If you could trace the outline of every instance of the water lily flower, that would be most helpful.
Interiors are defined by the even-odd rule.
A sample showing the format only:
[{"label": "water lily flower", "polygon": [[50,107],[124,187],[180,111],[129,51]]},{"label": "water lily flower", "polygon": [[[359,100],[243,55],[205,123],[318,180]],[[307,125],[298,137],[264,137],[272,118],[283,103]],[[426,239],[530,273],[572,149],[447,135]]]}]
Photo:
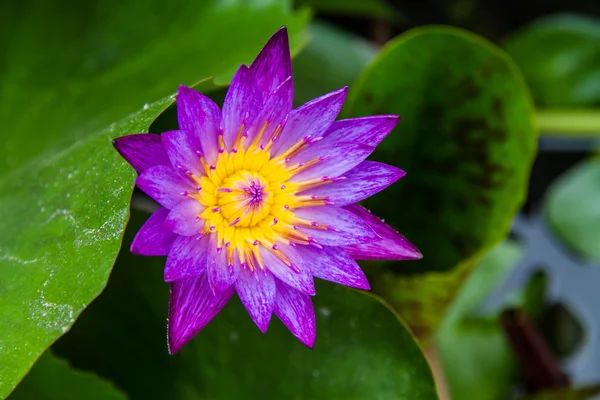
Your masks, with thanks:
[{"label": "water lily flower", "polygon": [[169,352],[175,353],[205,327],[236,292],[258,329],[265,333],[273,312],[304,345],[313,347],[316,335],[315,316],[311,298],[315,294],[314,277],[361,289],[370,289],[367,280],[355,260],[393,259],[402,260],[421,258],[419,251],[398,233],[356,203],[380,191],[403,176],[405,172],[395,167],[365,160],[398,122],[399,116],[384,115],[335,121],[345,99],[347,88],[339,89],[292,110],[293,82],[287,30],[281,27],[271,38],[249,67],[242,65],[234,76],[221,109],[209,98],[188,87],[180,86],[177,96],[178,130],[155,134],[136,134],[115,139],[114,146],[139,174],[135,184],[160,205],[138,232],[131,246],[132,253],[150,256],[167,256],[164,278],[171,288],[168,324]]}]

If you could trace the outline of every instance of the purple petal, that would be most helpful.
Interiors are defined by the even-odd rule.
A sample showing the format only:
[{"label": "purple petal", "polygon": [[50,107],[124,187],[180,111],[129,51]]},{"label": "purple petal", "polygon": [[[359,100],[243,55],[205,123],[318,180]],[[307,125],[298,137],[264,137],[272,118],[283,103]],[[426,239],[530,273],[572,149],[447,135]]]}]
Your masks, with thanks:
[{"label": "purple petal", "polygon": [[168,254],[174,241],[178,236],[164,227],[164,223],[169,211],[164,208],[160,208],[152,214],[140,229],[133,240],[130,249],[132,253],[147,256],[163,256]]},{"label": "purple petal", "polygon": [[293,247],[285,244],[277,243],[278,249],[287,257],[291,260],[292,266],[287,265],[270,251],[262,246],[259,250],[261,256],[266,267],[274,276],[288,285],[301,292],[310,295],[315,294],[314,280],[309,268]]},{"label": "purple petal", "polygon": [[208,236],[196,237],[178,236],[174,243],[168,255],[164,273],[164,278],[165,282],[170,282],[186,278],[195,277],[205,273],[208,254]]},{"label": "purple petal", "polygon": [[243,64],[238,70],[232,81],[225,98],[223,106],[222,125],[223,129],[224,141],[227,149],[231,149],[238,134],[243,125],[247,128],[261,110],[262,102],[259,91],[253,81],[251,71]]},{"label": "purple petal", "polygon": [[113,140],[113,144],[116,149],[121,155],[136,171],[139,174],[152,167],[159,165],[170,165],[166,152],[163,146],[159,135],[151,134],[135,134],[117,138]]},{"label": "purple petal", "polygon": [[169,353],[174,354],[177,352],[211,321],[214,316],[219,312],[228,301],[233,293],[233,288],[214,295],[209,286],[206,273],[198,277],[179,280],[171,284],[168,325],[168,335]]},{"label": "purple petal", "polygon": [[313,275],[317,278],[337,283],[355,288],[368,290],[371,289],[365,275],[356,262],[342,249],[338,247],[323,246],[323,248],[319,249],[313,246],[298,246],[298,252],[301,256],[310,261],[309,265]]},{"label": "purple petal", "polygon": [[296,143],[302,139],[308,136],[314,139],[323,136],[326,131],[334,121],[341,109],[347,93],[347,87],[334,91],[311,101],[290,112],[284,129],[279,140],[275,144],[273,148],[275,155],[279,155]]},{"label": "purple petal", "polygon": [[172,208],[184,200],[188,199],[185,194],[196,190],[189,180],[186,179],[172,167],[163,165],[159,165],[146,170],[136,179],[136,185],[143,191],[160,204],[168,209]]},{"label": "purple petal", "polygon": [[303,194],[308,194],[327,197],[334,202],[336,206],[341,206],[356,203],[377,193],[392,184],[405,175],[405,172],[393,166],[381,163],[368,161],[364,161],[343,175],[345,179],[331,183],[307,191]]},{"label": "purple petal", "polygon": [[[256,135],[263,129],[260,143],[264,145],[273,135],[276,130],[280,130],[284,124],[285,120],[292,108],[293,94],[293,83],[290,77],[279,86],[276,90],[267,100],[263,108],[257,117],[250,125],[248,129],[248,143],[252,143],[255,139]],[[266,125],[266,129],[262,127]]]},{"label": "purple petal", "polygon": [[250,66],[250,70],[262,94],[263,101],[266,101],[273,91],[287,79],[292,76],[292,71],[289,45],[287,29],[283,26],[270,38],[259,54]]},{"label": "purple petal", "polygon": [[217,247],[217,234],[211,234],[208,243],[207,272],[211,289],[216,292],[221,292],[229,288],[236,280],[238,276],[240,268],[239,263],[235,262],[231,265],[227,265],[226,249]]},{"label": "purple petal", "polygon": [[368,243],[381,240],[380,238],[365,220],[362,218],[345,209],[332,206],[320,206],[297,209],[293,212],[298,216],[318,224],[327,226],[327,230],[312,228],[298,228],[315,240],[317,244],[328,246],[342,246],[351,244]]},{"label": "purple petal", "polygon": [[321,161],[296,175],[290,180],[296,182],[327,176],[328,177],[338,177],[361,163],[373,152],[374,148],[357,143],[344,142],[329,145],[318,142],[309,146],[306,150],[301,151],[299,155],[292,159],[291,164],[306,162],[319,157],[323,158]]},{"label": "purple petal", "polygon": [[194,236],[199,234],[204,225],[204,221],[199,219],[199,215],[204,211],[205,207],[195,200],[185,200],[178,204],[170,211],[165,223],[165,227],[178,235],[189,236]]},{"label": "purple petal", "polygon": [[204,175],[200,160],[201,154],[199,144],[195,145],[191,135],[183,131],[170,131],[168,132],[164,132],[161,136],[163,144],[173,167],[183,173],[188,170],[198,176]]},{"label": "purple petal", "polygon": [[422,254],[418,251],[416,247],[391,227],[362,207],[357,205],[343,207],[348,210],[368,223],[375,232],[381,237],[380,241],[363,244],[357,244],[343,247],[354,259],[361,260],[409,260],[422,258]]},{"label": "purple petal", "polygon": [[376,147],[396,125],[401,118],[396,115],[381,115],[374,116],[355,118],[336,121],[332,124],[325,134],[325,138],[331,142],[340,141],[361,143],[369,146]]},{"label": "purple petal", "polygon": [[210,164],[216,161],[218,145],[217,139],[219,132],[219,127],[221,120],[221,112],[219,108],[212,100],[192,89],[180,85],[177,97],[177,107],[179,128],[189,134],[193,136],[192,142],[195,151],[198,143],[206,161]]},{"label": "purple petal", "polygon": [[246,309],[255,323],[264,334],[268,327],[273,310],[276,290],[275,279],[271,273],[267,271],[260,271],[256,270],[252,272],[249,268],[245,268],[240,271],[239,277],[235,283],[235,289]]},{"label": "purple petal", "polygon": [[277,291],[274,311],[277,316],[290,331],[295,336],[305,345],[311,349],[314,345],[316,334],[316,323],[313,305],[310,297],[291,288],[281,282],[277,282]]}]

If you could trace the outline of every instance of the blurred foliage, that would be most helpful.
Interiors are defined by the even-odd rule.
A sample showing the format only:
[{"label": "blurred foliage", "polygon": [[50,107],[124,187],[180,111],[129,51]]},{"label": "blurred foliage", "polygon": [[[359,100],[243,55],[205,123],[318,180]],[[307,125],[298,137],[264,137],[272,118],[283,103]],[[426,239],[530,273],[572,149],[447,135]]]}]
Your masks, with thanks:
[{"label": "blurred foliage", "polygon": [[[375,196],[365,201],[366,206],[408,237],[426,255],[418,262],[389,265],[380,276],[372,280],[373,288],[391,302],[420,338],[426,339],[442,318],[465,278],[484,252],[504,238],[508,232],[513,216],[524,201],[531,164],[536,151],[536,133],[532,120],[532,107],[526,87],[511,61],[501,50],[473,35],[460,30],[440,27],[414,29],[389,43],[365,71],[351,90],[345,116],[394,113],[402,115],[403,119],[375,152],[375,159],[399,166],[408,172],[408,176],[386,190],[385,196]],[[397,275],[408,270],[421,272],[453,270],[447,274],[434,272],[409,276]]]},{"label": "blurred foliage", "polygon": [[536,113],[536,119],[539,131],[545,136],[570,137],[576,138],[587,137],[596,137],[600,136],[600,111],[595,109],[552,109],[550,110],[538,110]]},{"label": "blurred foliage", "polygon": [[126,400],[126,396],[108,383],[90,373],[78,371],[70,367],[67,362],[56,357],[48,350],[40,358],[19,386],[10,396],[10,400],[122,400]]},{"label": "blurred foliage", "polygon": [[325,14],[355,16],[363,18],[378,18],[386,20],[396,20],[400,18],[400,13],[385,0],[296,0],[295,3],[300,6],[304,6],[309,7],[317,12]]},{"label": "blurred foliage", "polygon": [[521,398],[518,400],[589,400],[600,394],[600,385],[577,388],[565,388],[552,390]]},{"label": "blurred foliage", "polygon": [[556,181],[549,190],[544,205],[545,216],[557,236],[580,256],[590,257],[600,261],[600,159],[595,158],[581,163],[567,172]]},{"label": "blurred foliage", "polygon": [[524,75],[530,87],[537,107],[573,107],[600,106],[600,45],[600,19],[577,15],[554,15],[537,20],[513,34],[505,45],[507,52],[512,56]]},{"label": "blurred foliage", "polygon": [[[220,314],[176,356],[167,355],[164,333],[168,299],[168,285],[162,282],[163,259],[133,256],[126,250],[120,255],[104,294],[85,311],[74,328],[55,345],[55,351],[83,370],[93,370],[102,376],[113,381],[133,399],[253,399],[388,399],[435,400],[437,396],[429,367],[416,343],[396,315],[375,297],[329,283],[317,282],[317,295],[313,298],[317,319],[318,335],[314,350],[305,349],[274,316],[267,334],[263,335],[254,324],[237,298],[232,299]],[[124,243],[129,243],[146,216],[135,212]]]},{"label": "blurred foliage", "polygon": [[298,106],[326,93],[351,84],[359,75],[364,68],[376,55],[376,48],[366,40],[322,22],[315,22],[308,28],[309,43],[293,61],[293,67],[295,88],[294,99],[296,105]]},{"label": "blurred foliage", "polygon": [[[0,48],[4,49],[0,61],[0,116],[5,134],[0,137],[0,267],[2,302],[0,306],[0,398],[10,392],[42,352],[72,325],[80,312],[103,289],[119,248],[127,219],[134,174],[112,147],[109,139],[127,134],[146,131],[154,118],[173,102],[172,96],[151,104],[147,104],[174,91],[180,83],[191,84],[214,74],[216,84],[226,84],[241,62],[249,63],[270,35],[283,23],[287,24],[295,47],[303,41],[302,30],[307,21],[307,12],[292,13],[288,2],[269,0],[258,3],[242,1],[176,1],[168,4],[135,0],[124,2],[109,1],[50,3],[40,1],[22,2],[3,2],[0,6]],[[215,87],[212,81],[206,81],[203,89]],[[138,114],[127,115],[142,107]]]}]

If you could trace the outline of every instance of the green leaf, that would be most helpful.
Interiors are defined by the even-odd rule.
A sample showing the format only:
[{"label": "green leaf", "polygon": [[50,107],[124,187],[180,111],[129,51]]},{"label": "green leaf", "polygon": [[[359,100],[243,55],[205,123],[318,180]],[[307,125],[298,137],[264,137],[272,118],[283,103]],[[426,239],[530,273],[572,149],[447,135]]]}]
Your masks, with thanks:
[{"label": "green leaf", "polygon": [[[163,281],[164,259],[133,256],[125,249],[118,260],[105,292],[84,312],[71,331],[54,346],[55,351],[79,368],[91,369],[112,380],[134,399],[343,399],[384,399],[421,400],[438,399],[428,365],[414,339],[392,311],[376,297],[324,282],[317,282],[317,295],[313,298],[317,317],[317,339],[314,349],[305,348],[274,316],[267,333],[263,335],[253,323],[238,299],[234,297],[213,321],[175,356],[168,356],[165,335],[168,295],[167,285]],[[137,218],[128,231],[130,237],[140,225]]]},{"label": "green leaf", "polygon": [[551,187],[548,192],[544,207],[545,216],[556,235],[573,250],[580,255],[600,260],[600,159],[596,158],[581,163],[562,175]]},{"label": "green leaf", "polygon": [[516,364],[508,343],[501,329],[497,315],[486,318],[473,318],[488,294],[509,274],[522,254],[520,246],[512,242],[504,242],[495,248],[479,263],[465,283],[455,300],[434,339],[445,375],[446,382],[453,399],[470,400],[495,400],[507,397],[516,375]]},{"label": "green leaf", "polygon": [[537,110],[536,115],[536,119],[539,130],[544,136],[567,137],[596,137],[600,136],[600,111],[593,109],[581,109],[577,110],[559,109],[547,109],[543,110]]},{"label": "green leaf", "polygon": [[546,391],[518,399],[520,400],[589,400],[600,394],[600,385],[592,385],[592,386],[573,388],[563,388]]},{"label": "green leaf", "polygon": [[0,89],[0,116],[5,134],[0,139],[0,174],[21,164],[60,140],[62,145],[83,137],[85,133],[100,129],[139,109],[145,104],[173,93],[179,84],[190,85],[205,77],[215,76],[215,85],[226,85],[240,64],[251,62],[267,39],[282,25],[288,25],[293,49],[305,39],[301,31],[308,19],[308,12],[291,13],[289,1],[267,0],[256,2],[241,0],[175,0],[167,4],[157,0],[114,0],[87,2],[68,0],[60,7],[54,3],[34,0],[19,2],[1,2],[0,13],[3,22],[0,26],[0,45],[4,56]]},{"label": "green leaf", "polygon": [[410,239],[424,255],[421,261],[400,264],[415,270],[450,270],[486,251],[505,237],[514,215],[524,201],[530,169],[536,150],[536,132],[533,122],[533,108],[525,85],[516,67],[505,53],[479,37],[458,29],[446,27],[428,27],[415,29],[391,41],[365,71],[351,89],[345,116],[355,116],[379,114],[400,114],[403,119],[375,152],[375,159],[395,165],[407,171],[408,175],[382,193],[367,200],[364,204]]},{"label": "green leaf", "polygon": [[299,56],[295,58],[293,63],[295,90],[295,104],[300,105],[312,99],[350,84],[357,78],[363,69],[374,57],[377,50],[367,41],[350,33],[343,31],[325,23],[318,22],[312,24],[309,29],[311,40]]},{"label": "green leaf", "polygon": [[541,107],[583,107],[600,105],[600,70],[598,66],[600,62],[600,19],[576,15],[555,15],[540,19],[521,29],[508,40],[505,47],[522,71],[532,91],[536,104]]},{"label": "green leaf", "polygon": [[38,361],[10,397],[10,400],[53,400],[57,399],[64,400],[126,400],[126,396],[111,385],[92,374],[75,370],[70,367],[67,362],[54,356],[48,350]]},{"label": "green leaf", "polygon": [[354,16],[364,18],[380,18],[386,20],[395,20],[400,17],[400,13],[385,0],[296,0],[295,3],[299,5],[309,7],[320,13],[326,14]]},{"label": "green leaf", "polygon": [[[214,74],[217,84],[225,84],[240,62],[250,62],[269,36],[283,23],[288,24],[295,46],[301,41],[300,31],[307,18],[306,13],[291,14],[287,2],[264,0],[260,4],[241,1],[178,1],[167,4],[133,0],[125,2],[111,0],[104,2],[71,2],[69,7],[34,1],[29,8],[25,3],[3,2],[0,6],[0,48],[4,49],[0,91],[0,116],[5,134],[0,139],[0,335],[0,398],[9,393],[45,349],[68,330],[80,313],[103,289],[117,254],[128,215],[128,206],[135,174],[112,148],[111,139],[126,134],[146,131],[153,119],[173,102],[172,96],[152,104],[144,104],[175,91],[179,83],[189,84]],[[206,81],[203,88],[214,87],[213,81]],[[140,112],[120,120],[140,107]]]}]

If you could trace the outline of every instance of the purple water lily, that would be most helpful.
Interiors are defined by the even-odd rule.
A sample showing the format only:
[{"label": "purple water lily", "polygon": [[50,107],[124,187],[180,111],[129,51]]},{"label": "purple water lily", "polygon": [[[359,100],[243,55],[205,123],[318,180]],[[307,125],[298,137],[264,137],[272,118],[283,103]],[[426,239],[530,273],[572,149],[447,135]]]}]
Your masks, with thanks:
[{"label": "purple water lily", "polygon": [[369,284],[355,260],[393,259],[402,260],[421,258],[419,251],[397,232],[355,203],[377,193],[403,176],[405,172],[392,166],[365,160],[397,123],[399,116],[385,115],[335,121],[348,91],[344,88],[313,100],[296,109],[292,109],[293,88],[287,31],[282,27],[268,42],[249,68],[243,64],[234,76],[221,110],[211,99],[182,85],[177,94],[178,130],[156,135],[139,133],[114,140],[115,149],[140,173],[135,184],[163,207],[150,217],[137,234],[131,246],[132,253],[150,256],[168,256],[163,277],[171,286],[168,326],[169,352],[175,353],[205,327],[236,292],[259,330],[265,333],[273,312],[304,345],[313,347],[316,333],[315,317],[310,295],[315,295],[314,277],[361,289],[369,289]]}]

